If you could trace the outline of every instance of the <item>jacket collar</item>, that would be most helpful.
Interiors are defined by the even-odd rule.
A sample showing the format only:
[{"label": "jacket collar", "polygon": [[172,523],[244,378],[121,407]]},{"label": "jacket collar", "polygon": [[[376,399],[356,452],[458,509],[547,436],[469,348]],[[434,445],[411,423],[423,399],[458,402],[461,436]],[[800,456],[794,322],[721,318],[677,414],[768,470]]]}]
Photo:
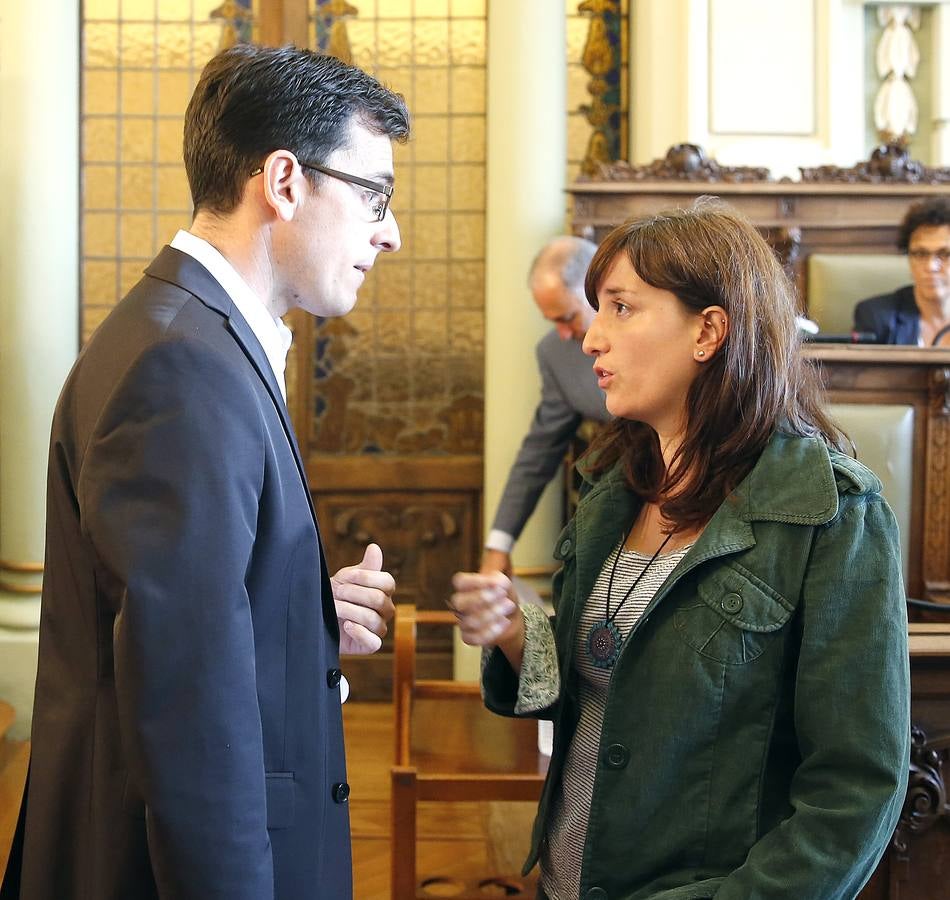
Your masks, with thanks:
[{"label": "jacket collar", "polygon": [[[705,560],[747,549],[755,544],[752,522],[771,521],[814,526],[824,524],[834,518],[838,510],[838,491],[829,451],[819,439],[799,437],[778,432],[767,443],[753,469],[714,514],[694,546],[677,568],[677,577]],[[598,479],[577,511],[576,544],[578,596],[588,596],[608,554],[626,532],[639,510],[640,502],[627,486],[621,467],[617,465]]]},{"label": "jacket collar", "polygon": [[206,306],[226,318],[230,332],[252,364],[258,375],[264,383],[277,410],[284,430],[293,452],[300,477],[303,483],[315,525],[316,519],[303,463],[289,414],[271,365],[262,346],[251,328],[224,289],[202,264],[189,255],[166,245],[146,270],[146,275],[171,284],[189,293]]},{"label": "jacket collar", "polygon": [[206,306],[224,316],[227,320],[229,329],[251,362],[267,388],[286,428],[290,424],[282,394],[267,356],[254,332],[225,290],[203,265],[191,256],[167,245],[145,270],[147,275],[174,285],[190,293]]}]

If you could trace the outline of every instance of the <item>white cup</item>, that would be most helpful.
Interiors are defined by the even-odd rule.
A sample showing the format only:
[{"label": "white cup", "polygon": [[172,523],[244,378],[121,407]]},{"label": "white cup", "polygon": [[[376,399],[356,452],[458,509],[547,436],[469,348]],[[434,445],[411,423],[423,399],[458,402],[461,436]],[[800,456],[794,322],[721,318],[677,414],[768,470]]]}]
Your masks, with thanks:
[{"label": "white cup", "polygon": [[551,756],[553,748],[553,722],[549,720],[538,720],[538,749],[540,753],[546,756]]}]

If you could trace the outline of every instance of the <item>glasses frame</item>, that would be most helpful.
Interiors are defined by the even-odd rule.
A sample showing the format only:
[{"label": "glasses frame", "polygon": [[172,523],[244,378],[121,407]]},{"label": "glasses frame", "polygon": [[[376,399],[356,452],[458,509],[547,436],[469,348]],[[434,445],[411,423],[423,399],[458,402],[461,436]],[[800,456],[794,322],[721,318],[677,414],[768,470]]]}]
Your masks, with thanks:
[{"label": "glasses frame", "polygon": [[[376,193],[383,195],[385,199],[381,211],[377,214],[376,221],[381,222],[385,219],[394,190],[393,185],[373,181],[322,165],[298,160],[301,167],[313,170],[345,182],[366,188]],[[263,172],[263,167],[258,167],[249,174],[253,177]]]}]

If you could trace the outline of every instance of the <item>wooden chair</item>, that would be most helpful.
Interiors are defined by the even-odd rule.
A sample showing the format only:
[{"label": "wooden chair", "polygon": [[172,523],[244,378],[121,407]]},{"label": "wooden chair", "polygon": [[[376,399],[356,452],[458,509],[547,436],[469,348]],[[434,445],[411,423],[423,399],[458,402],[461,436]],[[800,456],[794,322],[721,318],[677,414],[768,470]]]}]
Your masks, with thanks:
[{"label": "wooden chair", "polygon": [[9,857],[20,810],[28,765],[30,750],[28,741],[14,741],[7,738],[6,734],[14,719],[14,709],[8,704],[0,700],[0,883],[2,883]]},{"label": "wooden chair", "polygon": [[[417,610],[413,605],[399,604],[396,611],[393,693],[395,724],[395,763],[391,775],[392,797],[392,900],[407,900],[429,896],[418,888],[416,862],[417,808],[421,801],[479,802],[484,801],[538,801],[548,760],[537,752],[537,726],[534,720],[516,720],[497,716],[484,709],[477,683],[416,678],[416,634],[418,625],[455,626],[455,617],[448,611]],[[481,886],[502,887],[508,896],[534,896],[533,882],[486,877]],[[453,893],[453,897],[488,896],[477,892]]]}]

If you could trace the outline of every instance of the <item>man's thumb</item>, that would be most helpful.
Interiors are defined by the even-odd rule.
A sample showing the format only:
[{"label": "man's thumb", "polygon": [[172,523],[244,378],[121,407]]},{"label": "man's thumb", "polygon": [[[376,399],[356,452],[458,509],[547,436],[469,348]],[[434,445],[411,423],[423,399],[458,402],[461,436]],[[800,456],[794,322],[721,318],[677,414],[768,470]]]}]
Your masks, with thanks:
[{"label": "man's thumb", "polygon": [[363,558],[358,568],[376,571],[382,571],[383,556],[381,548],[376,543],[369,543],[365,549]]}]

